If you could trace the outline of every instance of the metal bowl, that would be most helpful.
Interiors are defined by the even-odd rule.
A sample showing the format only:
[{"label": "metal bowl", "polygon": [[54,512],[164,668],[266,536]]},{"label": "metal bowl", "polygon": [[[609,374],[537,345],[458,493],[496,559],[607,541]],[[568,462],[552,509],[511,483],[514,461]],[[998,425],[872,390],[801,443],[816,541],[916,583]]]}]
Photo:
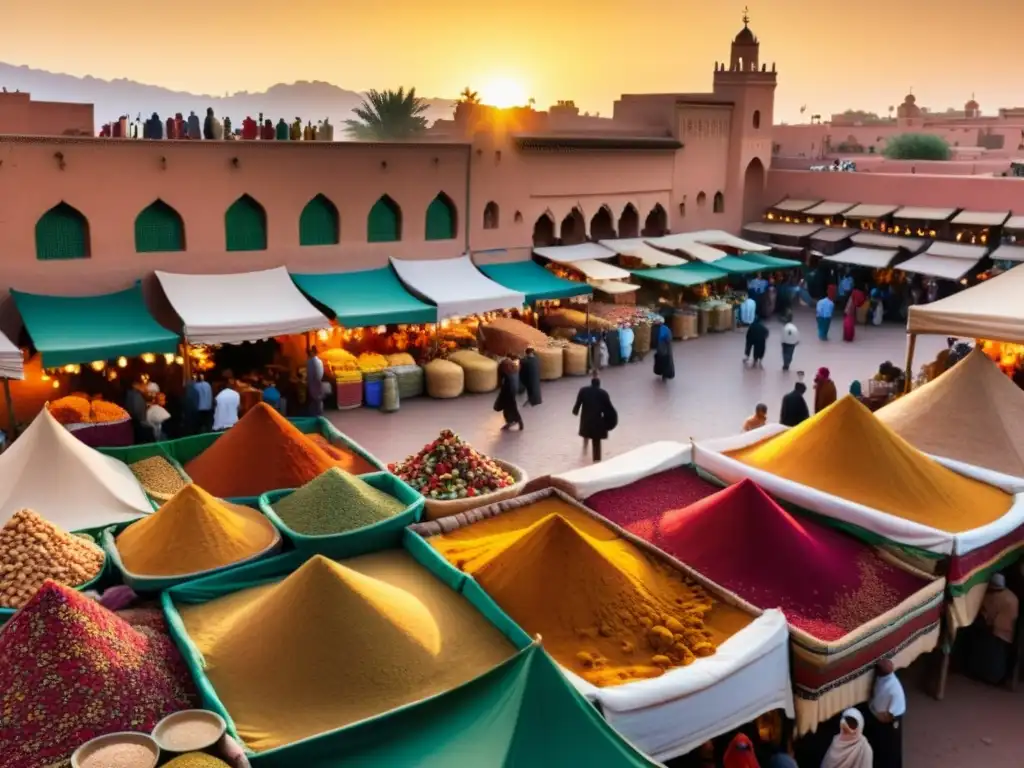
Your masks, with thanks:
[{"label": "metal bowl", "polygon": [[71,768],[82,768],[86,760],[102,747],[118,744],[131,744],[143,746],[149,750],[152,758],[147,762],[140,762],[136,768],[155,768],[160,758],[160,748],[155,740],[148,734],[136,732],[118,732],[94,738],[76,749],[71,758]]},{"label": "metal bowl", "polygon": [[[179,753],[198,752],[210,748],[220,741],[226,731],[226,723],[222,717],[214,712],[202,709],[191,709],[177,712],[167,716],[157,723],[152,733],[152,737],[161,750],[172,753]],[[205,740],[198,740],[182,746],[174,746],[166,742],[166,733],[170,727],[183,721],[198,721],[214,725],[216,729],[216,736]]]}]

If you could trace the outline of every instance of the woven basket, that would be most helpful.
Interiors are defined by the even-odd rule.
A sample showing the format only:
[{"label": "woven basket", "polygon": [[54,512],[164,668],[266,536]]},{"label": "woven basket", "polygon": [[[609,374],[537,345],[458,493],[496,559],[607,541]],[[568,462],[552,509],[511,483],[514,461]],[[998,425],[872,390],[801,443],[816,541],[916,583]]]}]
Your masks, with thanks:
[{"label": "woven basket", "polygon": [[513,485],[485,495],[469,498],[446,501],[425,499],[425,510],[424,519],[435,520],[453,515],[473,509],[520,496],[528,481],[528,476],[525,471],[517,466],[501,460],[494,459],[495,463],[511,475],[515,481]]},{"label": "woven basket", "polygon": [[431,397],[439,399],[449,399],[459,397],[464,392],[464,376],[463,369],[456,364],[446,360],[436,359],[426,364],[423,369],[425,377],[427,394]]},{"label": "woven basket", "polygon": [[486,393],[495,391],[498,387],[498,363],[494,360],[483,355],[473,350],[459,350],[448,355],[448,360],[463,368],[465,388],[468,393]]},{"label": "woven basket", "polygon": [[650,352],[652,340],[652,326],[647,323],[641,323],[633,327],[634,333],[633,352],[634,356],[643,356]]},{"label": "woven basket", "polygon": [[397,380],[399,399],[403,400],[407,398],[423,396],[424,390],[424,374],[423,369],[419,366],[414,364],[396,366],[388,369],[395,373]]},{"label": "woven basket", "polygon": [[537,347],[536,352],[539,362],[539,376],[542,381],[547,381],[556,380],[562,377],[564,372],[563,351],[562,347]]},{"label": "woven basket", "polygon": [[563,368],[565,376],[586,376],[588,372],[587,367],[587,347],[579,344],[571,344],[563,350]]}]

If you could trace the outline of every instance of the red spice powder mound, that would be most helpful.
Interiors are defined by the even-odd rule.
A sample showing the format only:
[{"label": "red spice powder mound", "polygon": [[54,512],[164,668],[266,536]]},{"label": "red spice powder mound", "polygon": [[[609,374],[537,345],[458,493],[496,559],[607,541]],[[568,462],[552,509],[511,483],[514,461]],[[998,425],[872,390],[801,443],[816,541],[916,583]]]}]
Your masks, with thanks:
[{"label": "red spice powder mound", "polygon": [[809,519],[798,519],[783,509],[751,480],[744,480],[686,507],[653,515],[644,538],[723,587],[762,609],[781,608],[791,624],[822,640],[834,641],[891,609],[927,584],[926,580],[890,564],[868,546],[838,530]]},{"label": "red spice powder mound", "polygon": [[343,465],[317,445],[274,409],[261,402],[249,411],[200,455],[186,464],[185,469],[194,482],[212,495],[223,497],[238,497],[255,496],[268,491],[300,487],[330,468]]}]

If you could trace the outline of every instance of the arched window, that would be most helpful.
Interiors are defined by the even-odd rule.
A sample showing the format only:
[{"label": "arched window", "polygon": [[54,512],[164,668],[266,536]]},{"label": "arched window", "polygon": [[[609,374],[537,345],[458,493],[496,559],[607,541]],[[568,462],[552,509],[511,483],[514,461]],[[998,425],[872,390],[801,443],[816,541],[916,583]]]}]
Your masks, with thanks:
[{"label": "arched window", "polygon": [[719,214],[724,212],[724,197],[723,193],[719,191],[715,195],[713,199],[713,213]]},{"label": "arched window", "polygon": [[706,204],[706,192],[700,191],[697,196],[696,200],[698,207],[703,208]]},{"label": "arched window", "polygon": [[628,203],[623,210],[618,222],[618,232],[620,237],[625,238],[638,238],[640,233],[639,216],[637,209],[632,203]]},{"label": "arched window", "polygon": [[338,244],[340,240],[340,218],[338,210],[332,201],[322,194],[318,194],[310,200],[301,212],[299,226],[300,246],[317,246]]},{"label": "arched window", "polygon": [[535,223],[533,231],[533,243],[534,247],[545,247],[555,245],[555,223],[553,218],[547,212],[539,217]]},{"label": "arched window", "polygon": [[753,128],[758,129],[760,128],[761,118],[761,114],[759,110],[754,110],[752,118]]},{"label": "arched window", "polygon": [[36,256],[38,260],[88,259],[91,254],[89,224],[85,216],[75,208],[63,202],[45,212],[36,223],[35,235],[36,243]]},{"label": "arched window", "polygon": [[457,224],[457,214],[454,202],[443,192],[437,195],[427,208],[426,217],[426,227],[425,240],[447,240],[456,238]]},{"label": "arched window", "polygon": [[560,241],[562,245],[572,245],[584,243],[586,240],[586,224],[581,211],[577,208],[574,208],[562,221],[560,226],[559,235]]},{"label": "arched window", "polygon": [[368,242],[395,242],[401,240],[402,230],[402,217],[401,210],[397,203],[387,195],[383,195],[374,205],[371,209],[367,221],[367,236]]},{"label": "arched window", "polygon": [[249,195],[244,194],[233,203],[226,212],[225,217],[226,251],[261,251],[267,248],[267,215],[261,204]]},{"label": "arched window", "polygon": [[595,214],[591,220],[590,229],[591,239],[596,240],[615,239],[616,235],[613,216],[610,210],[607,206],[602,206]]},{"label": "arched window", "polygon": [[500,213],[499,208],[496,202],[491,201],[486,204],[483,215],[483,228],[487,230],[499,229]]},{"label": "arched window", "polygon": [[665,235],[667,231],[667,212],[660,204],[656,204],[646,218],[644,228],[640,235],[644,237],[659,237]]},{"label": "arched window", "polygon": [[521,212],[517,210],[514,215],[514,223],[522,223],[523,219],[523,216]]},{"label": "arched window", "polygon": [[180,252],[185,250],[185,240],[184,223],[179,213],[172,207],[158,198],[138,214],[135,221],[135,249],[137,253],[168,252]]}]

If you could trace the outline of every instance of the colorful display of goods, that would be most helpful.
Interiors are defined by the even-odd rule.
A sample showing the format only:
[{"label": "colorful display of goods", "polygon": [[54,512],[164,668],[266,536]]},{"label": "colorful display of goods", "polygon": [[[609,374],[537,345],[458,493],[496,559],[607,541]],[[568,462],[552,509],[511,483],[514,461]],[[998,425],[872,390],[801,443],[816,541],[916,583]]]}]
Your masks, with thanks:
[{"label": "colorful display of goods", "polygon": [[381,372],[387,368],[389,364],[388,359],[384,356],[376,353],[368,352],[363,352],[358,357],[358,367],[364,373]]},{"label": "colorful display of goods", "polygon": [[339,448],[349,457],[345,463],[335,460],[275,410],[260,402],[199,455],[186,464],[185,471],[194,482],[213,495],[226,498],[256,496],[271,490],[299,487],[333,466],[339,466],[357,475],[376,470],[368,461],[354,452]]},{"label": "colorful display of goods", "polygon": [[91,401],[83,397],[69,395],[48,403],[47,407],[52,416],[63,425],[85,423],[105,423],[123,421],[129,418],[127,411],[116,404],[100,400]]},{"label": "colorful display of goods", "polygon": [[481,496],[514,485],[517,480],[493,460],[479,453],[450,430],[443,430],[437,439],[427,445],[419,452],[400,462],[388,465],[389,470],[427,498],[438,500],[451,500]]},{"label": "colorful display of goods", "polygon": [[501,357],[511,354],[518,356],[524,355],[527,348],[531,347],[538,348],[547,346],[550,338],[541,331],[522,321],[510,318],[499,317],[480,327],[480,331],[483,341],[483,347],[486,352]]},{"label": "colorful display of goods", "polygon": [[168,499],[187,485],[187,482],[175,466],[162,456],[157,455],[133,463],[128,466],[145,491],[151,496],[157,499],[164,500]]},{"label": "colorful display of goods", "polygon": [[[542,324],[549,328],[571,328],[583,333],[588,326],[588,318],[587,313],[579,310],[564,308],[559,308],[545,312],[541,319]],[[617,327],[617,323],[591,313],[589,320],[589,328],[593,331],[608,330]]]},{"label": "colorful display of goods", "polygon": [[185,629],[204,661],[204,671],[245,745],[256,753],[279,747],[448,691],[488,671],[513,655],[515,649],[470,603],[423,568],[405,550],[388,550],[338,562],[316,555],[282,580],[236,592],[199,605],[176,605]]},{"label": "colorful display of goods", "polygon": [[465,385],[465,376],[462,368],[454,363],[439,358],[429,361],[423,368],[427,393],[430,397],[440,399],[449,399],[458,397],[463,393]]},{"label": "colorful display of goods", "polygon": [[351,371],[359,369],[359,364],[355,355],[341,348],[332,348],[323,352],[320,356],[324,363],[329,366],[333,374],[336,375],[343,371]]},{"label": "colorful display of goods", "polygon": [[125,570],[135,575],[174,577],[201,573],[242,562],[268,550],[278,539],[276,529],[262,514],[251,508],[228,503],[214,497],[198,486],[190,484],[177,493],[154,513],[131,524],[116,537],[115,544]]},{"label": "colorful display of goods", "polygon": [[713,599],[703,588],[684,577],[682,572],[656,560],[579,509],[558,497],[549,497],[427,539],[452,564],[475,579],[510,617],[530,635],[541,635],[545,648],[558,662],[592,684],[603,688],[662,675],[671,667],[686,666],[715,653],[719,644],[754,619],[749,615]]},{"label": "colorful display of goods", "polygon": [[465,349],[453,352],[449,354],[447,359],[463,368],[465,388],[468,393],[487,393],[492,392],[498,388],[499,378],[497,361],[485,356],[474,350]]},{"label": "colorful display of goods", "polygon": [[599,492],[585,499],[587,506],[635,535],[647,539],[646,531],[651,519],[669,510],[682,508],[718,492],[718,487],[703,479],[695,472],[685,468],[678,468],[655,474],[621,487]]},{"label": "colorful display of goods", "polygon": [[148,732],[167,714],[193,706],[196,696],[191,677],[168,633],[161,610],[133,610],[117,615],[86,596],[48,580],[6,625],[0,635],[0,709],[3,713],[3,726],[0,730],[0,768],[22,768],[63,764],[79,746],[94,736],[117,732],[136,731]]},{"label": "colorful display of goods", "polygon": [[22,509],[14,514],[0,530],[0,608],[19,608],[29,601],[43,583],[49,579],[70,587],[78,587],[95,579],[103,569],[105,561],[104,553],[98,546],[82,538],[67,533],[44,519],[32,510]]},{"label": "colorful display of goods", "polygon": [[[646,325],[660,323],[664,320],[659,313],[648,307],[642,306],[594,302],[590,304],[591,320],[591,329],[597,328],[594,322],[595,317],[607,322],[610,327],[616,327]],[[578,326],[582,328],[586,326]]]},{"label": "colorful display of goods", "polygon": [[365,527],[395,516],[404,510],[404,505],[392,496],[371,486],[361,479],[338,468],[333,468],[275,503],[272,509],[292,531],[309,536],[337,534]]}]

